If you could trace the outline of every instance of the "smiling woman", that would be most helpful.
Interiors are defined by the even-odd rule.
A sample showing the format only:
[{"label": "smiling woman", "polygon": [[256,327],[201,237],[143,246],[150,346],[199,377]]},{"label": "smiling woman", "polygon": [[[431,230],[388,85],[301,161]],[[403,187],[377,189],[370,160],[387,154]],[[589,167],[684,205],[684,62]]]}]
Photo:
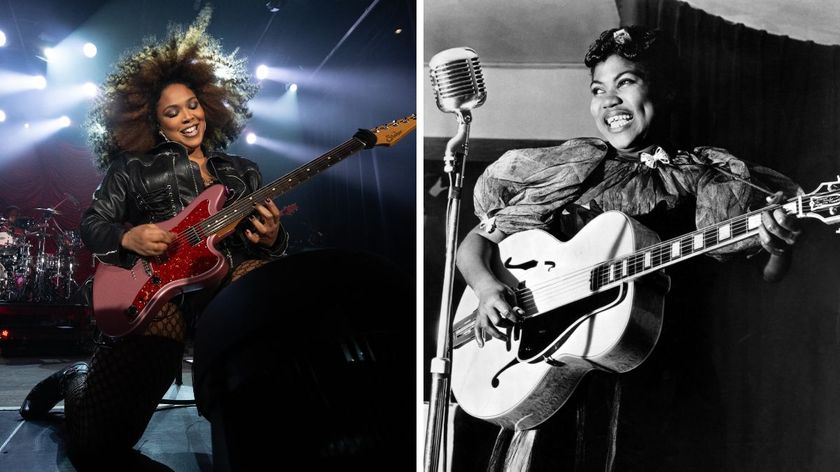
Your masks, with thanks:
[{"label": "smiling woman", "polygon": [[[195,200],[209,186],[217,182],[228,188],[226,206],[261,188],[261,173],[254,162],[224,152],[225,146],[239,135],[249,114],[246,103],[256,91],[241,60],[222,53],[220,45],[206,33],[211,11],[205,8],[191,28],[172,27],[164,42],[152,42],[117,63],[92,111],[89,124],[91,144],[97,154],[97,165],[107,171],[81,221],[81,237],[101,263],[131,269],[141,259],[159,285],[161,267],[152,268],[152,260],[158,263],[172,256],[171,247],[184,243],[165,224]],[[188,296],[171,300],[150,316],[151,322],[123,338],[104,338],[89,363],[79,363],[57,372],[34,387],[19,410],[24,419],[43,419],[57,402],[64,400],[70,449],[82,460],[96,460],[104,453],[116,461],[124,460],[144,431],[158,403],[180,367],[185,338],[204,301]],[[279,211],[272,200],[243,204],[250,214],[217,248],[225,284],[284,254],[288,237],[279,222]],[[218,77],[215,71],[225,68],[225,78]]]},{"label": "smiling woman", "polygon": [[[546,307],[537,298],[537,288],[551,284],[549,275],[533,284],[534,272],[514,272],[513,260],[523,259],[510,247],[547,246],[545,236],[527,230],[546,230],[561,241],[584,237],[584,242],[568,241],[568,248],[609,236],[583,227],[604,211],[618,210],[640,222],[663,240],[706,227],[779,201],[783,192],[790,196],[801,191],[795,183],[774,171],[742,161],[722,149],[703,146],[684,151],[670,141],[667,130],[678,96],[679,62],[672,40],[665,33],[640,26],[605,30],[586,53],[585,64],[591,70],[590,113],[602,138],[574,138],[557,147],[510,150],[486,169],[475,184],[474,207],[481,222],[465,238],[458,253],[458,267],[477,298],[467,311],[473,313],[461,327],[472,331],[453,356],[453,390],[466,413],[518,431],[509,447],[502,432],[488,458],[507,454],[507,460],[531,464],[527,471],[553,467],[577,454],[574,462],[595,470],[654,470],[661,457],[642,453],[644,446],[633,442],[637,437],[668,447],[670,438],[654,438],[663,429],[640,401],[618,405],[622,390],[631,398],[647,398],[660,387],[630,375],[620,384],[616,372],[627,372],[639,366],[654,349],[661,329],[661,311],[644,321],[646,343],[634,347],[626,358],[614,347],[637,335],[629,326],[620,342],[609,342],[605,327],[617,322],[605,306],[578,314],[570,302]],[[779,280],[787,270],[793,245],[801,232],[794,218],[772,207],[761,214],[759,235],[711,251],[717,259],[760,253],[767,281]],[[541,378],[533,364],[518,363],[530,349],[523,340],[532,336],[549,339],[550,373]],[[585,251],[552,247],[542,253],[550,267],[588,267]],[[659,280],[644,282],[652,292],[639,297],[649,303],[668,292],[669,282],[663,272]],[[561,436],[576,429],[578,446],[557,447]],[[528,395],[504,394],[506,384],[530,391]],[[593,428],[581,423],[586,415],[605,420]],[[473,458],[459,457],[456,435],[456,467]],[[571,313],[574,324],[562,324],[564,313]],[[465,418],[460,431],[476,430]],[[514,233],[521,233],[507,245],[498,245]],[[490,405],[503,405],[502,414],[491,411]],[[567,282],[559,293],[569,293],[571,282]],[[587,347],[579,351],[574,340],[580,340]],[[511,407],[511,398],[526,398]],[[670,250],[680,257],[682,246]],[[617,434],[626,439],[615,446]],[[588,296],[585,303],[601,303]],[[524,251],[525,261],[535,257]],[[591,369],[599,373],[583,377]]]}]

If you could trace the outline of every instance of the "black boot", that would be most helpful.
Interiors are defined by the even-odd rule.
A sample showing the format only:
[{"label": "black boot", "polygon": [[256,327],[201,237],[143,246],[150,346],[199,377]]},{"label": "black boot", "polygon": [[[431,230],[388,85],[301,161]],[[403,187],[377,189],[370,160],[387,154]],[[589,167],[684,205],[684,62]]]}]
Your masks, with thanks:
[{"label": "black boot", "polygon": [[88,365],[84,362],[78,362],[67,367],[51,375],[37,384],[30,392],[23,402],[19,411],[21,416],[26,420],[42,419],[47,417],[50,410],[60,401],[64,398],[68,381],[78,374],[86,374],[88,371]]}]

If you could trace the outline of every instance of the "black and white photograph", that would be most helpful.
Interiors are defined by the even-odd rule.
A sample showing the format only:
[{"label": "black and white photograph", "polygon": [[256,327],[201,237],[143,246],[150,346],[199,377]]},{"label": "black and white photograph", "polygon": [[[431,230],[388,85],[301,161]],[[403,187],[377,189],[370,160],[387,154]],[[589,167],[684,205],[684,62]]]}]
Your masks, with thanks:
[{"label": "black and white photograph", "polygon": [[431,0],[424,2],[423,101],[424,339],[423,343],[424,471],[832,471],[840,467],[839,375],[834,367],[840,355],[838,239],[840,176],[838,74],[840,7],[834,1],[668,0],[525,1]]},{"label": "black and white photograph", "polygon": [[142,0],[3,0],[0,4],[0,400],[0,471],[95,471],[410,470],[416,462],[417,373],[412,363],[416,350],[416,85],[417,3],[413,0],[276,0]]}]

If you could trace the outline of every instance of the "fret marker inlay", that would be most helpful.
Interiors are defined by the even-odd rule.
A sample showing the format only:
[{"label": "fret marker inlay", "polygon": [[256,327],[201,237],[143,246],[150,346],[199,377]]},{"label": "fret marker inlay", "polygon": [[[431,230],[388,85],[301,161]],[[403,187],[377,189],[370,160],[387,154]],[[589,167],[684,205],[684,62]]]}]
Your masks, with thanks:
[{"label": "fret marker inlay", "polygon": [[698,234],[694,236],[693,243],[693,249],[695,250],[702,249],[704,245],[703,239],[703,235],[702,234]]}]

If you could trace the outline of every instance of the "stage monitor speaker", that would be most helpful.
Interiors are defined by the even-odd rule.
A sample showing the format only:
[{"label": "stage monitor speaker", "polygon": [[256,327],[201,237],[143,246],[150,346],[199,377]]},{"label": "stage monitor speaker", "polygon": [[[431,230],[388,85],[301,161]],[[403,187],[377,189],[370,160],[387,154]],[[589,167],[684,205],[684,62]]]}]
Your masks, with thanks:
[{"label": "stage monitor speaker", "polygon": [[321,250],[294,254],[256,269],[221,291],[207,307],[198,323],[194,348],[194,385],[199,410],[212,422],[214,465],[219,470],[254,470],[265,464],[306,464],[308,470],[411,470],[415,465],[415,365],[415,286],[413,277],[374,255],[334,250]]}]

